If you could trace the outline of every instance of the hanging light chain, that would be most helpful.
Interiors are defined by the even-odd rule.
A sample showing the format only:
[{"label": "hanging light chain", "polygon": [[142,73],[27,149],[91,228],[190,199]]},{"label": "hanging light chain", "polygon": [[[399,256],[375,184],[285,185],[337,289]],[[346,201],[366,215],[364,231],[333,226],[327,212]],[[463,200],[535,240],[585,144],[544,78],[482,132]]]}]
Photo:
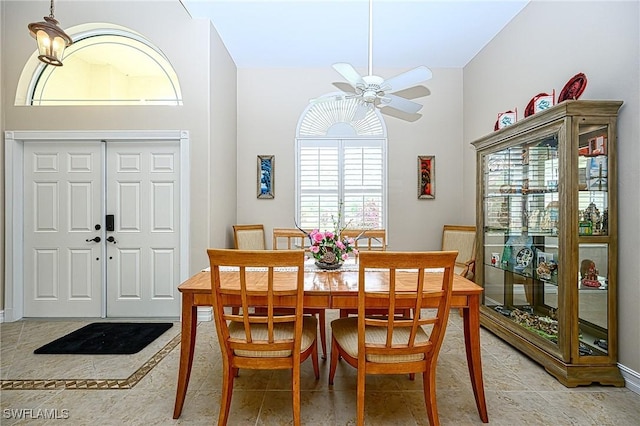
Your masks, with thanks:
[{"label": "hanging light chain", "polygon": [[49,17],[54,18],[54,0],[51,0],[50,5],[50,13]]}]

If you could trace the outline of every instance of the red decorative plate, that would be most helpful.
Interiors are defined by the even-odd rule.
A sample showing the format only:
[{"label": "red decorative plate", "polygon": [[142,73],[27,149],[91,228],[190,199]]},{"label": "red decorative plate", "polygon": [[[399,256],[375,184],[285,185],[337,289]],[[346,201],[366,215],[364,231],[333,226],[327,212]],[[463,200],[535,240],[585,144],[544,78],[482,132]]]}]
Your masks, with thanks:
[{"label": "red decorative plate", "polygon": [[525,109],[524,116],[527,117],[534,114],[534,106],[536,98],[540,97],[541,96],[550,96],[546,93],[539,93],[530,100]]},{"label": "red decorative plate", "polygon": [[578,73],[569,80],[565,85],[561,91],[558,97],[558,103],[562,102],[566,100],[577,100],[585,90],[587,83],[587,79],[584,73]]}]

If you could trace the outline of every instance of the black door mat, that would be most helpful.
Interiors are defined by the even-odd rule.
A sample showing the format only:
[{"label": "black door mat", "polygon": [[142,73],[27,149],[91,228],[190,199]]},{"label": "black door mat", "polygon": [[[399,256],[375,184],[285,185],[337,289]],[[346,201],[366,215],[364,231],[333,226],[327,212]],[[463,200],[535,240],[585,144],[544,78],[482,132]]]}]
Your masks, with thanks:
[{"label": "black door mat", "polygon": [[170,323],[159,323],[143,322],[135,323],[113,322],[98,322],[89,324],[79,329],[49,343],[35,350],[34,354],[70,354],[99,355],[134,354],[140,351],[174,325]]}]

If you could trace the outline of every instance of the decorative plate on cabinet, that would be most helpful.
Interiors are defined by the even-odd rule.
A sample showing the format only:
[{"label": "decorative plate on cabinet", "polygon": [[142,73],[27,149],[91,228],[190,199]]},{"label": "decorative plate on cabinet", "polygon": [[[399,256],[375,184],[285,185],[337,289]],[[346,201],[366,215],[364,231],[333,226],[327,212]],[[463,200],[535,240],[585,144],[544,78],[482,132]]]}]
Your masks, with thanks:
[{"label": "decorative plate on cabinet", "polygon": [[533,252],[531,248],[525,247],[518,251],[516,255],[516,268],[524,268],[528,266],[533,258]]},{"label": "decorative plate on cabinet", "polygon": [[550,108],[553,104],[555,96],[555,89],[552,95],[545,93],[540,93],[535,96],[530,100],[525,109],[524,116],[527,117],[543,110]]},{"label": "decorative plate on cabinet", "polygon": [[562,102],[566,100],[577,100],[585,90],[587,83],[587,79],[584,73],[579,73],[574,76],[568,81],[560,92],[558,99],[558,103]]},{"label": "decorative plate on cabinet", "polygon": [[503,128],[513,124],[517,121],[517,108],[515,112],[511,110],[498,114],[498,119],[495,123],[494,127],[494,131],[496,131]]}]

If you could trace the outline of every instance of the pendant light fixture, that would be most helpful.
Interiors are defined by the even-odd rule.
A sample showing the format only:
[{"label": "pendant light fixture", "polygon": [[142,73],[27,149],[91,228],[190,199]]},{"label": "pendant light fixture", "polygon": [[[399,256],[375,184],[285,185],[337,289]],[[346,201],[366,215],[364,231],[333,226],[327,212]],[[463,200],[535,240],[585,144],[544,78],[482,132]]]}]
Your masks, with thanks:
[{"label": "pendant light fixture", "polygon": [[38,58],[44,63],[55,66],[63,66],[62,57],[65,48],[72,44],[72,40],[70,36],[65,33],[59,26],[59,22],[54,17],[54,0],[51,0],[50,7],[50,14],[47,18],[45,15],[43,22],[30,23],[28,26],[31,36],[37,40],[39,54]]}]

